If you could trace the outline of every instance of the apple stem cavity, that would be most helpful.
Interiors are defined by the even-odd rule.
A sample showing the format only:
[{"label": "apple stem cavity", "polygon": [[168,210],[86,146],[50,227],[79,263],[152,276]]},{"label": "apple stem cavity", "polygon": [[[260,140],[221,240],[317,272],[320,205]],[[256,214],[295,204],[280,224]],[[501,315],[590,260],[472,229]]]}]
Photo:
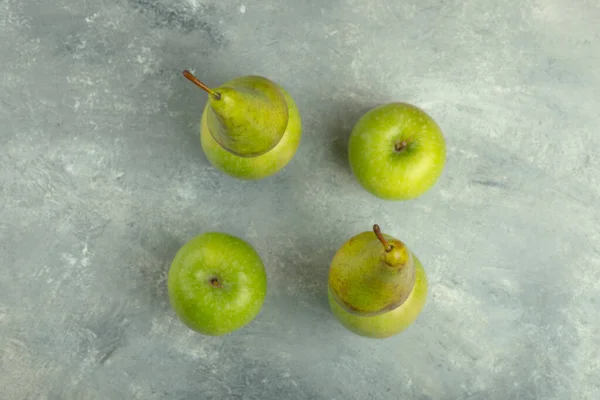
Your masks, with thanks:
[{"label": "apple stem cavity", "polygon": [[208,87],[208,86],[201,81],[193,75],[190,71],[186,70],[183,71],[183,76],[199,87],[205,91],[210,95],[217,100],[221,100],[221,96],[220,93],[216,92]]},{"label": "apple stem cavity", "polygon": [[396,152],[401,152],[405,149],[406,149],[408,145],[408,141],[404,140],[400,141],[398,141],[396,142],[394,147]]},{"label": "apple stem cavity", "polygon": [[383,245],[386,252],[390,252],[392,249],[392,247],[387,240],[386,240],[381,232],[380,228],[376,223],[373,227],[373,230],[378,239]]},{"label": "apple stem cavity", "polygon": [[220,281],[216,278],[211,278],[210,281],[210,283],[213,287],[218,288],[222,288],[222,285]]}]

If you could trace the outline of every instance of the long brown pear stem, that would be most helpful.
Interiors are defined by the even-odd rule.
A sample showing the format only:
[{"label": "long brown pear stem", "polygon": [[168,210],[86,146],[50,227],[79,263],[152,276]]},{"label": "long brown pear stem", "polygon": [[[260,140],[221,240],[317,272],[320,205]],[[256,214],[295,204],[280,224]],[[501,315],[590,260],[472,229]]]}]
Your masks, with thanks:
[{"label": "long brown pear stem", "polygon": [[392,249],[392,247],[385,238],[384,238],[379,226],[376,223],[373,227],[373,230],[375,234],[384,247],[386,252],[390,252]]},{"label": "long brown pear stem", "polygon": [[211,89],[205,84],[197,78],[190,72],[188,70],[184,70],[183,72],[183,76],[208,93],[212,96],[217,100],[220,100],[221,96],[219,93]]}]

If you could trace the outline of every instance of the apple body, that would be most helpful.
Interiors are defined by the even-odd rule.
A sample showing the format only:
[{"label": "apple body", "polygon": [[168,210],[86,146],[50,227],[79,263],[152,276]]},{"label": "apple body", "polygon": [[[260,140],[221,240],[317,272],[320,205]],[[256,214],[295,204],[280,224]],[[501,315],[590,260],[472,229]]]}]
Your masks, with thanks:
[{"label": "apple body", "polygon": [[267,291],[267,277],[263,263],[259,255],[250,244],[239,238],[225,233],[209,232],[194,237],[182,246],[174,257],[168,273],[168,291],[170,302],[175,312],[182,322],[193,330],[206,335],[219,336],[230,333],[241,328],[252,321],[260,313]]},{"label": "apple body", "polygon": [[421,312],[426,302],[428,291],[428,283],[426,273],[421,263],[413,253],[413,259],[415,263],[415,282],[412,290],[408,297],[401,305],[394,309],[378,315],[370,316],[362,316],[348,311],[337,302],[333,296],[330,288],[328,286],[328,295],[330,308],[333,314],[345,328],[354,333],[364,337],[382,339],[390,337],[399,334],[411,325],[417,318]]},{"label": "apple body", "polygon": [[203,112],[200,131],[201,146],[210,163],[219,170],[235,178],[246,180],[259,180],[274,175],[286,166],[293,158],[300,144],[302,132],[301,116],[294,100],[285,89],[279,87],[286,100],[289,114],[286,130],[278,144],[268,152],[254,157],[242,157],[228,151],[216,141],[210,132],[207,123],[207,110],[210,104],[207,104]]},{"label": "apple body", "polygon": [[446,146],[445,139],[440,128],[433,118],[415,105],[399,102],[382,105],[372,109],[360,118],[351,132],[348,148],[349,161],[352,172],[363,188],[377,197],[388,200],[408,200],[417,198],[434,186],[442,174],[446,159]]}]

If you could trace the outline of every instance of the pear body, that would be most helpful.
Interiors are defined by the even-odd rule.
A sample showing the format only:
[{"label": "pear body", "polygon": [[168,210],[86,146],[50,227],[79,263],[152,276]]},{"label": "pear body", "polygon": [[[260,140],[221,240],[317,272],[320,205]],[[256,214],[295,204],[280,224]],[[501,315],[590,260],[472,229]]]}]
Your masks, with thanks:
[{"label": "pear body", "polygon": [[402,332],[410,326],[417,319],[425,304],[428,292],[428,285],[426,273],[419,260],[415,257],[415,266],[416,278],[414,287],[406,301],[400,306],[395,309],[379,315],[373,316],[363,316],[348,312],[345,308],[341,307],[338,302],[334,299],[330,289],[328,294],[329,302],[331,311],[344,327],[356,334],[364,337],[382,339],[396,335]]},{"label": "pear body", "polygon": [[202,116],[200,131],[201,146],[210,163],[219,170],[235,178],[246,180],[256,180],[265,178],[275,174],[285,167],[293,158],[300,144],[302,133],[302,125],[300,113],[294,100],[286,90],[279,86],[279,90],[283,95],[287,109],[287,122],[281,138],[275,146],[265,153],[251,157],[237,155],[223,147],[215,138],[209,126],[210,104],[207,103]]},{"label": "pear body", "polygon": [[289,108],[284,94],[280,86],[266,78],[254,75],[237,77],[214,89],[217,96],[210,95],[206,110],[206,124],[213,138],[226,150],[240,157],[254,157],[267,153],[276,147],[283,137],[289,122]]},{"label": "pear body", "polygon": [[329,271],[328,292],[329,303],[333,314],[347,329],[361,336],[376,338],[387,338],[403,331],[414,322],[425,305],[428,289],[426,273],[419,259],[402,242],[387,235],[382,236],[392,245],[388,252],[373,232],[362,232],[344,243],[333,258]]}]

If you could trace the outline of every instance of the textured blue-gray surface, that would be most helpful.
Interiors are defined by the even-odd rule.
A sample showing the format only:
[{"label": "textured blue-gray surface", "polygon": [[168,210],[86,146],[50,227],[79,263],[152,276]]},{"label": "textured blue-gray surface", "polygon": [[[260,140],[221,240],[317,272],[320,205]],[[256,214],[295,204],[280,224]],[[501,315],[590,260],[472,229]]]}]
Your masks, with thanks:
[{"label": "textured blue-gray surface", "polygon": [[[257,0],[0,0],[0,398],[5,399],[469,399],[599,400],[600,396],[600,213],[597,201],[600,194],[600,7],[596,0],[339,0],[335,1]],[[304,137],[296,158],[279,175],[259,182],[240,182],[217,173],[201,152],[197,127],[206,96],[180,75],[187,67],[213,86],[238,75],[261,74],[282,83],[296,99],[303,115]],[[337,248],[352,235],[370,228],[373,223],[407,242],[424,263],[432,286],[427,306],[415,325],[401,335],[381,342],[350,335],[329,313],[325,291],[328,265]],[[241,236],[255,246],[265,261],[270,286],[263,312],[246,328],[224,338],[197,336],[178,321],[168,303],[165,282],[168,266],[178,248],[195,234],[215,229]],[[395,99],[420,105],[438,121],[448,139],[448,163],[441,181],[420,200],[401,203],[383,202],[362,191],[349,171],[345,148],[349,132],[363,111]]]}]

